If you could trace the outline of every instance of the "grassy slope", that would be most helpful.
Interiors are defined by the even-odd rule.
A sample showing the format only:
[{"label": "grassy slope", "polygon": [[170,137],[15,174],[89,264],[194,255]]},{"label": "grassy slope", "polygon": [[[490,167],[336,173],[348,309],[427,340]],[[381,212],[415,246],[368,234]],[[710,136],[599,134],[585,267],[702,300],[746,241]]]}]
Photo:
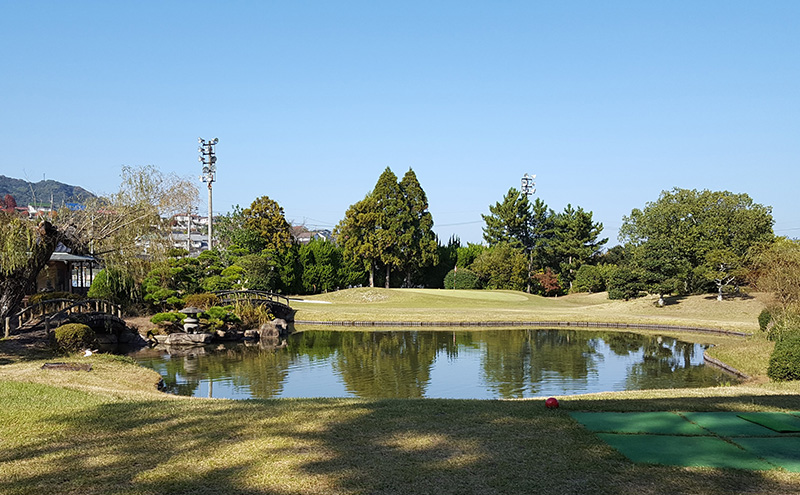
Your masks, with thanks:
[{"label": "grassy slope", "polygon": [[717,302],[712,296],[693,296],[669,300],[668,305],[662,308],[655,307],[655,297],[648,297],[626,302],[608,300],[605,293],[591,294],[576,294],[558,298],[548,298],[511,291],[482,291],[362,288],[331,293],[305,299],[332,303],[328,304],[293,303],[299,320],[326,321],[581,321],[644,323],[656,323],[717,328],[750,332],[757,331],[757,315],[764,306],[764,295]]},{"label": "grassy slope", "polygon": [[[794,384],[750,384],[709,389],[642,391],[563,398],[561,410],[547,411],[539,401],[337,400],[214,401],[166,396],[155,391],[156,373],[108,356],[68,359],[93,363],[92,373],[41,371],[41,361],[23,361],[0,368],[0,494],[68,493],[83,494],[230,493],[253,494],[314,493],[613,493],[624,494],[677,493],[800,493],[800,474],[778,471],[758,472],[637,465],[630,462],[567,417],[568,410],[644,411],[657,410],[800,410],[800,387]],[[400,318],[411,313],[437,320],[448,314],[525,314],[524,319],[574,319],[569,315],[610,315],[608,322],[668,315],[665,321],[692,322],[692,315],[705,316],[704,325],[755,331],[754,317],[760,309],[757,299],[712,306],[716,302],[690,298],[663,310],[648,306],[649,302],[609,303],[596,295],[543,300],[514,292],[446,294],[362,289],[323,296],[334,305],[299,304],[301,318],[313,319],[309,313],[380,319]],[[761,368],[770,344],[758,336],[747,339],[682,333],[693,340],[713,341],[741,367]]]}]

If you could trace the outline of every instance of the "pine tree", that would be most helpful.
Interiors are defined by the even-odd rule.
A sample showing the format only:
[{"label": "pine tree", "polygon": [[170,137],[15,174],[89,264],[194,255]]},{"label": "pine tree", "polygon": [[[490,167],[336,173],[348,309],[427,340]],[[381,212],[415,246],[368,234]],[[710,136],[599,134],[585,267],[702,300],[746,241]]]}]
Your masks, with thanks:
[{"label": "pine tree", "polygon": [[554,219],[555,235],[551,242],[552,252],[559,265],[561,275],[567,279],[571,288],[574,274],[581,265],[587,262],[593,257],[599,254],[600,249],[609,240],[606,238],[597,240],[603,228],[602,223],[596,223],[592,221],[592,212],[586,212],[580,207],[574,209],[569,203],[562,213],[557,214]]},{"label": "pine tree", "polygon": [[531,209],[527,196],[512,187],[504,197],[502,202],[498,202],[493,206],[489,206],[490,215],[481,215],[486,224],[483,230],[484,240],[491,246],[501,243],[507,243],[516,247],[530,248],[530,235]]}]

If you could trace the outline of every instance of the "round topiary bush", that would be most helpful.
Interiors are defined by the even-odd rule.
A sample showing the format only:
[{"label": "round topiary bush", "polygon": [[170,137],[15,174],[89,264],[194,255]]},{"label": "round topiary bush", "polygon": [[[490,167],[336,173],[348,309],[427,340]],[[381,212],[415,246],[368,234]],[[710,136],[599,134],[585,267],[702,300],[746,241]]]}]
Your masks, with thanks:
[{"label": "round topiary bush", "polygon": [[460,268],[456,271],[450,270],[444,278],[444,289],[481,289],[480,280],[476,273],[466,268]]},{"label": "round topiary bush", "polygon": [[96,343],[96,337],[95,333],[89,326],[78,323],[69,323],[56,328],[53,335],[55,345],[58,350],[64,352],[74,352],[93,347]]},{"label": "round topiary bush", "polygon": [[777,342],[770,358],[767,374],[771,380],[776,381],[800,380],[800,337],[795,336]]}]

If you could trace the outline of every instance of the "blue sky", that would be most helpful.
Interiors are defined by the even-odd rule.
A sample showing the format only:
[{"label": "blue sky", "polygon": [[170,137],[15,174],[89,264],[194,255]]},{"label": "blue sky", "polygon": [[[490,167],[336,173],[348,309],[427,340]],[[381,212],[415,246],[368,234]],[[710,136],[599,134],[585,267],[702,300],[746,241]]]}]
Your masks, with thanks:
[{"label": "blue sky", "polygon": [[[465,242],[481,242],[481,216],[527,173],[537,175],[537,195],[557,212],[570,203],[592,211],[614,245],[622,217],[674,187],[747,192],[756,202],[773,206],[776,234],[800,237],[800,214],[797,201],[800,173],[800,1],[572,1],[568,2],[490,1],[323,1],[140,2],[0,0],[0,96],[1,174],[36,181],[46,177],[107,194],[117,189],[121,165],[154,165],[167,172],[198,178],[197,137],[220,138],[213,209],[220,214],[265,194],[281,203],[290,221],[332,229],[349,205],[364,197],[388,165],[400,177],[411,166],[427,193],[437,232],[444,242],[454,233]],[[206,212],[205,192],[198,211]]]}]

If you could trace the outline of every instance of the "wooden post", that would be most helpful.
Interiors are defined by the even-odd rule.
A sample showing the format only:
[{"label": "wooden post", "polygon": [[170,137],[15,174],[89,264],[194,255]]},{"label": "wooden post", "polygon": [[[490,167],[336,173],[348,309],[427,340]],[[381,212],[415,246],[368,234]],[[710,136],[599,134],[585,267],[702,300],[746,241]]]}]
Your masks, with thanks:
[{"label": "wooden post", "polygon": [[6,339],[7,338],[10,336],[10,319],[11,321],[10,317],[5,317],[5,331],[4,335]]}]

